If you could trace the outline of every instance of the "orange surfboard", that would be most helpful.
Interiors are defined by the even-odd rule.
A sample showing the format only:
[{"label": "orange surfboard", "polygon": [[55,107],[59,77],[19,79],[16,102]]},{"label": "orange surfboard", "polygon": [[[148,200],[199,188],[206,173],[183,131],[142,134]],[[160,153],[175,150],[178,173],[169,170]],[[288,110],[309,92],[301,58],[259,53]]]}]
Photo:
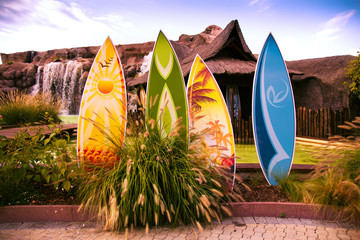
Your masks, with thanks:
[{"label": "orange surfboard", "polygon": [[86,161],[90,161],[90,163],[102,166],[111,166],[119,160],[114,152],[117,146],[123,147],[126,129],[127,105],[126,90],[124,76],[120,60],[115,47],[109,37],[108,37],[97,53],[89,73],[83,94],[79,113],[78,132],[77,143],[79,156]]}]

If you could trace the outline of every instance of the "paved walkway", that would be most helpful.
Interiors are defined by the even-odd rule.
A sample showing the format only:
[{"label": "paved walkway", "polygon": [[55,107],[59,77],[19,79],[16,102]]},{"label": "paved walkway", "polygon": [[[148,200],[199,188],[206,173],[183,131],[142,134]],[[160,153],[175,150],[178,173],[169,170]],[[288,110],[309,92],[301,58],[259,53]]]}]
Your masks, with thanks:
[{"label": "paved walkway", "polygon": [[[334,239],[343,239],[360,240],[360,228],[354,225],[345,223],[328,222],[316,220],[289,218],[257,217],[235,217],[231,219],[227,219],[220,224],[214,224],[207,227],[201,232],[196,228],[190,227],[169,228],[165,227],[151,229],[147,235],[143,229],[134,229],[132,233],[128,232],[128,239],[147,239],[151,240],[170,239],[183,240],[192,239],[205,240],[217,239],[221,240],[229,239],[233,240],[240,239],[287,239],[296,240],[304,239],[308,240],[315,239],[333,240]],[[56,239],[70,240],[77,239],[93,239],[97,240],[114,239],[126,239],[125,232],[117,233],[105,231],[97,224],[90,222],[72,222],[42,223],[27,223],[4,223],[0,224],[0,239],[14,239],[18,240],[25,239],[37,239],[41,240]]]}]

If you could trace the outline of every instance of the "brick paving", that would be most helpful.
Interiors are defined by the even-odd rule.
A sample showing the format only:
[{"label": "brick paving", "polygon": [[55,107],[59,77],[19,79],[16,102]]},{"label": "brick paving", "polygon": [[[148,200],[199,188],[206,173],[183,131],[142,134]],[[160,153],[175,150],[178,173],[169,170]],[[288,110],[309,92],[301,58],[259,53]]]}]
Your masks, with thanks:
[{"label": "brick paving", "polygon": [[48,223],[36,222],[14,223],[0,223],[0,239],[14,239],[19,240],[26,239],[43,240],[47,239],[72,240],[87,240],[94,239],[98,240],[125,239],[158,240],[165,239],[188,240],[192,239],[207,240],[268,239],[289,239],[293,240],[332,239],[339,239],[360,240],[360,227],[352,224],[305,219],[286,219],[270,217],[236,217],[224,220],[221,224],[217,223],[206,227],[201,231],[191,226],[179,227],[175,228],[163,227],[153,228],[146,234],[144,229],[135,229],[127,233],[123,232],[117,233],[103,230],[100,226],[92,222],[52,222]]}]

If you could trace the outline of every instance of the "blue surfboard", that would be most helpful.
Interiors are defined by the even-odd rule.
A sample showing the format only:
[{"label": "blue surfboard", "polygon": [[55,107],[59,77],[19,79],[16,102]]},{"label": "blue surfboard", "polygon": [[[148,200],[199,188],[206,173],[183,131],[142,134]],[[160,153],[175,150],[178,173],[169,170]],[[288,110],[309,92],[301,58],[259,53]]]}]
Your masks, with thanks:
[{"label": "blue surfboard", "polygon": [[269,184],[274,185],[278,185],[277,179],[282,179],[287,177],[290,171],[292,163],[295,148],[296,128],[295,106],[292,88],[288,72],[280,51],[271,33],[270,33],[264,45],[258,60],[253,85],[252,107],[253,127],[254,136],[257,154],[261,165],[262,170]]}]

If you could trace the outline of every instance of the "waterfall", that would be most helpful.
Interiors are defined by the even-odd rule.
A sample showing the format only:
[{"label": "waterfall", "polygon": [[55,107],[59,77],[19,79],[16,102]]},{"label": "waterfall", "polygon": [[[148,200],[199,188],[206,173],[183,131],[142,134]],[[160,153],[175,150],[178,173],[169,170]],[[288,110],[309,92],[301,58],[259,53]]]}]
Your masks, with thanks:
[{"label": "waterfall", "polygon": [[40,88],[42,84],[42,76],[41,72],[43,71],[43,67],[39,66],[41,67],[38,67],[36,75],[36,81],[35,85],[32,86],[30,90],[31,94],[34,95],[38,94],[39,93],[41,89]]},{"label": "waterfall", "polygon": [[139,76],[143,75],[144,74],[150,70],[151,63],[153,52],[152,50],[150,53],[149,51],[149,54],[144,56],[142,64],[140,67],[140,71]]},{"label": "waterfall", "polygon": [[47,64],[41,71],[39,67],[36,77],[36,83],[32,90],[32,93],[35,94],[39,92],[50,93],[54,97],[62,99],[63,106],[62,113],[65,114],[78,114],[81,98],[86,79],[82,79],[81,77],[83,73],[83,63],[76,61],[68,61],[67,63],[63,62],[54,62]]},{"label": "waterfall", "polygon": [[[79,94],[79,93],[80,79],[83,72],[83,63],[81,62],[73,61],[69,61],[66,66],[65,73],[63,79],[62,98],[64,102],[64,109],[67,110],[67,114],[72,113],[77,113],[79,106],[80,102],[77,102],[77,94]],[[81,94],[82,94],[82,90],[80,93]]]},{"label": "waterfall", "polygon": [[53,62],[46,65],[45,65],[43,73],[43,79],[42,92],[45,93],[49,93],[53,96],[58,98],[62,97],[63,82],[63,78],[65,70],[65,66],[64,63],[60,62]]}]

